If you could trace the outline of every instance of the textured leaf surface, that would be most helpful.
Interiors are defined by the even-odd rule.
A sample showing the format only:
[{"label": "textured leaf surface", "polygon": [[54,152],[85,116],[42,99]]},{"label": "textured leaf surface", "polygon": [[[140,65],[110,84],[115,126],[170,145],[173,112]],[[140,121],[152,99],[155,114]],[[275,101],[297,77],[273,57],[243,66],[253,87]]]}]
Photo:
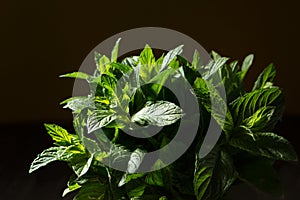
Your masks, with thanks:
[{"label": "textured leaf surface", "polygon": [[183,50],[183,45],[181,45],[172,50],[168,52],[164,58],[159,72],[161,72],[166,69],[171,62],[173,60],[177,57],[176,56],[181,54]]},{"label": "textured leaf surface", "polygon": [[79,177],[80,177],[87,173],[87,172],[89,169],[93,160],[94,155],[93,154],[88,158],[83,157],[85,156],[79,156],[79,158],[75,160],[73,160],[71,164],[72,164],[73,171],[74,171],[78,178]]},{"label": "textured leaf surface", "polygon": [[63,145],[66,144],[71,144],[72,140],[72,138],[70,134],[63,128],[57,125],[53,124],[45,124],[45,127],[48,133],[52,138],[55,141],[59,144]]},{"label": "textured leaf surface", "polygon": [[64,161],[68,161],[71,157],[73,154],[67,151],[68,149],[67,147],[61,146],[59,147],[52,147],[43,151],[42,153],[38,155],[32,163],[30,167],[29,173],[31,173],[44,166],[54,161],[58,161],[59,160]]},{"label": "textured leaf surface", "polygon": [[266,157],[271,159],[280,160],[287,160],[296,161],[297,159],[297,155],[294,150],[290,143],[284,138],[283,137],[270,132],[259,132],[255,133],[238,133],[228,141],[233,146],[249,152],[255,155]]},{"label": "textured leaf surface", "polygon": [[182,109],[175,104],[170,102],[164,101],[158,101],[154,103],[152,102],[147,102],[144,108],[143,108],[132,116],[131,121],[134,122],[138,123],[142,125],[149,125],[147,124],[159,126],[164,126],[172,124],[178,120],[183,116],[183,112]]},{"label": "textured leaf surface", "polygon": [[236,178],[236,173],[233,167],[232,161],[228,154],[216,148],[211,152],[203,159],[197,160],[194,178],[194,188],[197,200],[216,200],[220,198],[229,188],[232,184]]},{"label": "textured leaf surface", "polygon": [[253,91],[242,96],[235,100],[235,101],[231,103],[232,112],[236,123],[239,124],[244,120],[249,117],[255,114],[255,112],[256,112],[263,107],[270,106],[275,106],[276,108],[274,116],[275,117],[273,121],[272,122],[272,126],[269,127],[271,127],[277,122],[282,114],[283,110],[283,96],[281,90],[277,87],[272,87],[270,88],[265,88],[258,90]]},{"label": "textured leaf surface", "polygon": [[87,123],[88,134],[103,127],[107,125],[112,122],[112,121],[116,119],[116,114],[110,111],[106,110],[94,110],[92,114],[88,116]]},{"label": "textured leaf surface", "polygon": [[273,64],[270,64],[259,76],[255,82],[253,89],[254,90],[261,89],[267,87],[269,87],[273,85],[274,77],[275,79],[276,72],[275,68]]}]

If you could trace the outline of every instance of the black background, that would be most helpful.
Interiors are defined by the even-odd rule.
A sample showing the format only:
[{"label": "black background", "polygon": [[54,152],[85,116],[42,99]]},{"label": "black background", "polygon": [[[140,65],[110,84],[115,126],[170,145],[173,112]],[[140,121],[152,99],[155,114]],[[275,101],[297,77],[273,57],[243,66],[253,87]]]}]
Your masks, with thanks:
[{"label": "black background", "polygon": [[[138,27],[151,26],[163,27],[176,30],[188,35],[197,41],[208,51],[215,50],[221,54],[241,61],[249,53],[255,53],[255,62],[246,79],[247,88],[250,88],[255,78],[264,67],[273,62],[278,70],[276,83],[282,87],[286,98],[286,110],[283,120],[276,129],[277,132],[289,139],[299,152],[299,135],[298,126],[300,117],[299,94],[299,80],[298,75],[300,71],[299,61],[300,29],[299,6],[296,0],[267,0],[263,1],[251,0],[238,1],[234,0],[223,1],[219,0],[179,1],[75,1],[66,0],[62,1],[12,0],[1,0],[0,5],[0,23],[1,109],[0,122],[1,128],[0,147],[1,153],[0,176],[0,199],[6,200],[25,199],[60,199],[60,194],[64,188],[70,171],[65,164],[55,163],[31,175],[27,173],[31,160],[43,149],[51,145],[51,139],[44,133],[43,122],[59,124],[72,130],[71,124],[72,116],[68,110],[64,110],[59,104],[62,100],[71,96],[72,92],[73,81],[68,79],[58,79],[59,75],[67,72],[76,71],[87,54],[99,43],[109,37],[119,32]],[[300,187],[300,166],[296,163],[277,163],[277,167],[283,180],[286,193],[286,199],[293,200],[299,199],[298,191]],[[237,199],[270,199],[263,194],[259,194],[248,188],[243,186],[234,189],[232,195]]]}]

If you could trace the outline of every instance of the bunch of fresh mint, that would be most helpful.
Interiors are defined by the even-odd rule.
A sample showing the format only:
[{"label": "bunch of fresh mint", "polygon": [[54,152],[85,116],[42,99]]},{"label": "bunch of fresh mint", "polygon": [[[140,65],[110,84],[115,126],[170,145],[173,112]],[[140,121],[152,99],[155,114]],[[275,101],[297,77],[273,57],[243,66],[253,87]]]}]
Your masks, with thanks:
[{"label": "bunch of fresh mint", "polygon": [[[33,162],[30,168],[30,173],[54,161],[65,161],[74,172],[69,181],[62,196],[77,190],[74,200],[96,199],[101,200],[137,199],[154,200],[194,199],[201,200],[208,199],[212,200],[223,198],[234,183],[245,182],[256,187],[261,190],[276,195],[281,195],[280,180],[272,166],[275,160],[296,161],[297,156],[289,142],[281,136],[271,132],[282,115],[284,107],[284,101],[281,89],[272,84],[276,73],[273,65],[269,65],[258,77],[253,87],[252,91],[246,92],[243,83],[244,78],[253,60],[253,55],[248,55],[240,66],[237,61],[228,62],[228,58],[223,57],[212,51],[212,61],[206,65],[202,65],[199,54],[196,50],[191,64],[181,56],[183,46],[178,47],[157,58],[153,54],[152,49],[147,45],[138,56],[127,57],[119,62],[118,58],[119,39],[112,51],[111,58],[96,52],[95,57],[96,69],[94,75],[89,75],[79,71],[61,76],[86,80],[90,87],[90,95],[73,97],[61,103],[73,111],[74,119],[74,132],[70,133],[58,125],[45,124],[47,132],[54,139],[54,146],[43,151]],[[189,92],[198,100],[200,115],[198,132],[192,144],[188,149],[177,161],[167,166],[159,158],[154,165],[159,169],[148,172],[138,172],[138,168],[143,162],[144,154],[159,149],[167,145],[175,136],[180,123],[190,123],[185,118],[190,119],[181,107],[175,95],[164,84],[168,83],[175,84],[181,77],[194,89]],[[209,154],[204,157],[199,157],[199,150],[202,144],[211,120],[221,127],[222,133],[217,143]],[[159,127],[159,133],[151,137],[147,137],[149,127]],[[123,130],[134,131],[146,137],[139,138],[131,137]],[[226,109],[220,113],[213,111],[212,103]],[[125,170],[118,170],[109,166],[117,166],[125,161]],[[225,88],[226,93],[225,98],[217,91],[220,86]]]}]

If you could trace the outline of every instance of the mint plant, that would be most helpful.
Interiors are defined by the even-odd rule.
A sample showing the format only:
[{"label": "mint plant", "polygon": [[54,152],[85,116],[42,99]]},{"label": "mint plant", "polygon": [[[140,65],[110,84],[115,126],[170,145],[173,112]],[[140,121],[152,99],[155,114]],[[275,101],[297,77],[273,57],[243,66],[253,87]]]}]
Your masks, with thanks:
[{"label": "mint plant", "polygon": [[[280,180],[273,168],[273,164],[275,160],[296,161],[297,156],[290,143],[281,136],[271,132],[284,111],[284,99],[281,89],[273,84],[276,72],[272,63],[258,77],[251,91],[244,91],[244,78],[253,61],[253,55],[248,55],[240,66],[236,60],[229,63],[229,59],[212,52],[212,61],[206,65],[202,64],[199,54],[196,50],[191,64],[181,56],[183,46],[178,47],[157,58],[148,44],[138,56],[127,57],[119,62],[118,57],[119,39],[111,52],[111,58],[96,52],[95,58],[96,69],[93,76],[79,71],[61,76],[86,80],[90,87],[90,95],[73,97],[62,102],[64,107],[72,110],[74,117],[74,130],[70,132],[57,125],[45,123],[45,128],[54,141],[54,146],[45,150],[32,162],[29,172],[31,173],[44,166],[55,161],[65,161],[74,172],[70,178],[62,195],[77,191],[74,200],[97,199],[101,200],[138,199],[152,200],[181,199],[188,200],[223,199],[232,185],[244,182],[261,190],[276,195],[282,195]],[[174,138],[181,123],[191,123],[192,120],[181,106],[172,91],[164,86],[167,82],[185,88],[178,81],[182,77],[193,89],[188,92],[197,99],[200,115],[199,126],[196,137],[185,153],[177,160],[168,166],[159,158],[147,173],[139,171],[146,154],[166,146]],[[202,157],[199,153],[211,119],[223,130],[217,143],[208,154]],[[212,102],[225,107],[224,116],[212,110]],[[220,84],[224,86],[226,93],[225,99],[218,91]],[[159,133],[151,137],[149,130],[155,130]],[[125,133],[140,134],[138,138]]]}]

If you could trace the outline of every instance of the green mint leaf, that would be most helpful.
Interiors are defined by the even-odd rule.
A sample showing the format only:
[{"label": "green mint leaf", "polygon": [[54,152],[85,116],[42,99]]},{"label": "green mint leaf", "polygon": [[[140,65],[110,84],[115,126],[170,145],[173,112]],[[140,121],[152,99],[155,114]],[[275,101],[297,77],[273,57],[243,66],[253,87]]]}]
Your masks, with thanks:
[{"label": "green mint leaf", "polygon": [[72,160],[71,165],[73,170],[77,176],[78,177],[80,177],[87,173],[90,167],[94,157],[94,154],[91,154],[89,158],[87,160],[86,157],[83,155],[79,155]]},{"label": "green mint leaf", "polygon": [[103,200],[107,200],[111,199],[108,194],[109,188],[108,183],[104,182],[102,182],[99,180],[95,178],[94,179],[90,179],[89,181],[82,185],[78,193],[74,198],[73,200],[85,200],[92,199]]},{"label": "green mint leaf", "polygon": [[111,53],[111,62],[117,62],[118,55],[119,45],[121,38],[119,38],[116,42],[114,47]]},{"label": "green mint leaf", "polygon": [[214,74],[227,62],[228,58],[224,57],[221,57],[217,59],[218,60],[212,61],[207,65],[208,70],[203,77],[204,80],[208,80],[211,79]]},{"label": "green mint leaf", "polygon": [[272,129],[277,122],[280,118],[283,111],[283,96],[281,90],[277,87],[271,87],[269,88],[265,88],[257,90],[255,90],[242,96],[238,98],[230,104],[231,109],[233,114],[233,116],[237,125],[247,118],[251,117],[256,112],[263,107],[268,106],[276,107],[271,121],[269,121],[269,129]]},{"label": "green mint leaf", "polygon": [[160,68],[159,73],[166,69],[168,66],[176,57],[182,53],[183,49],[183,45],[181,45],[172,50],[168,52],[164,58],[163,57],[163,61]]},{"label": "green mint leaf", "polygon": [[60,77],[67,78],[74,78],[87,80],[91,78],[91,76],[83,72],[71,72],[73,73],[63,74],[65,75],[60,75]]},{"label": "green mint leaf", "polygon": [[271,64],[266,68],[264,70],[259,76],[255,82],[253,89],[252,89],[253,91],[256,90],[272,86],[273,84],[274,79],[276,74],[276,72],[275,68],[273,64]]},{"label": "green mint leaf", "polygon": [[208,154],[205,158],[201,159],[198,158],[196,162],[196,166],[194,178],[194,189],[197,200],[205,200],[203,199],[217,200],[226,192],[233,183],[236,178],[236,173],[234,169],[232,161],[229,155],[225,152],[221,151],[217,148],[216,148]]},{"label": "green mint leaf", "polygon": [[270,132],[261,132],[253,133],[240,131],[242,132],[237,133],[231,138],[229,140],[229,144],[237,148],[241,149],[250,153],[254,155],[262,156],[268,158],[278,160],[297,161],[297,155],[294,150],[291,144],[283,137]]},{"label": "green mint leaf", "polygon": [[29,173],[31,173],[44,166],[52,162],[57,161],[66,161],[70,160],[73,155],[73,153],[69,152],[68,151],[69,148],[62,146],[58,147],[52,147],[48,149],[45,150],[35,158],[30,167]]},{"label": "green mint leaf", "polygon": [[72,97],[68,99],[67,99],[60,103],[60,104],[64,104],[66,105],[62,108],[67,108],[71,109],[74,113],[80,113],[83,109],[88,108],[95,108],[95,105],[94,98],[93,98],[89,96],[80,96],[76,97]]},{"label": "green mint leaf", "polygon": [[113,121],[117,118],[117,116],[114,112],[106,110],[95,110],[88,116],[87,121],[87,125],[88,133],[90,133],[103,127],[104,127]]},{"label": "green mint leaf", "polygon": [[141,53],[139,57],[139,63],[143,65],[149,65],[149,66],[155,63],[155,58],[151,48],[149,45],[146,45],[142,52]]},{"label": "green mint leaf", "polygon": [[164,126],[169,125],[174,123],[178,120],[184,115],[182,109],[175,104],[170,102],[165,101],[161,101],[153,102],[147,101],[145,107],[143,108],[132,116],[131,121],[143,125],[147,125]]},{"label": "green mint leaf", "polygon": [[242,80],[243,80],[246,74],[253,62],[254,56],[255,55],[251,54],[247,56],[244,60],[241,68],[241,72],[239,73],[241,81]]},{"label": "green mint leaf", "polygon": [[68,145],[72,144],[72,136],[63,128],[57,125],[53,124],[44,124],[46,129],[48,133],[57,144],[64,145]]}]

